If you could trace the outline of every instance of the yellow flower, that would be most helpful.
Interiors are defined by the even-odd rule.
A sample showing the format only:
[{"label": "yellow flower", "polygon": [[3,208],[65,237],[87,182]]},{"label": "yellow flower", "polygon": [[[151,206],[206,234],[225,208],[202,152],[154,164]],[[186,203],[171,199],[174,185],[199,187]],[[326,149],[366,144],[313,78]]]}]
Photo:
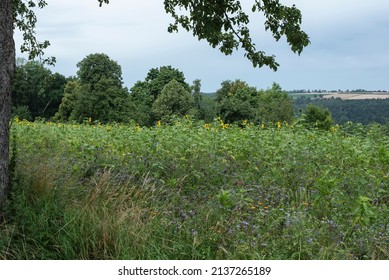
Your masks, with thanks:
[{"label": "yellow flower", "polygon": [[210,124],[205,124],[204,127],[206,129],[210,129]]},{"label": "yellow flower", "polygon": [[263,123],[262,122],[261,128],[264,129],[265,128],[265,124]]},{"label": "yellow flower", "polygon": [[159,119],[157,122],[157,127],[161,127],[161,121]]},{"label": "yellow flower", "polygon": [[281,127],[281,122],[278,121],[277,124],[277,128],[280,129]]},{"label": "yellow flower", "polygon": [[88,119],[88,123],[91,124],[92,122],[92,118],[90,116]]},{"label": "yellow flower", "polygon": [[243,120],[242,125],[246,126],[248,124],[248,120]]}]

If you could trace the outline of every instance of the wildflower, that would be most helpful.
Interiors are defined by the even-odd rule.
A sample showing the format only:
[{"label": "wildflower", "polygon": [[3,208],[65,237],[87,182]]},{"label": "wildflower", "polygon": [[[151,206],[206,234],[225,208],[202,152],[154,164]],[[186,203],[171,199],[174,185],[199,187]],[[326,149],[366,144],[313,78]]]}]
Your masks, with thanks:
[{"label": "wildflower", "polygon": [[157,122],[157,127],[161,127],[161,121],[159,119]]},{"label": "wildflower", "polygon": [[15,123],[19,123],[20,122],[18,117],[15,117]]},{"label": "wildflower", "polygon": [[280,129],[281,127],[281,122],[278,121],[277,124],[277,128]]},{"label": "wildflower", "polygon": [[263,123],[262,122],[261,128],[264,129],[265,128],[265,124]]},{"label": "wildflower", "polygon": [[206,129],[210,129],[210,124],[205,124],[204,127]]},{"label": "wildflower", "polygon": [[91,124],[92,122],[92,118],[90,116],[88,119],[88,124]]},{"label": "wildflower", "polygon": [[244,121],[243,119],[242,125],[245,126],[248,124],[248,120],[246,118]]}]

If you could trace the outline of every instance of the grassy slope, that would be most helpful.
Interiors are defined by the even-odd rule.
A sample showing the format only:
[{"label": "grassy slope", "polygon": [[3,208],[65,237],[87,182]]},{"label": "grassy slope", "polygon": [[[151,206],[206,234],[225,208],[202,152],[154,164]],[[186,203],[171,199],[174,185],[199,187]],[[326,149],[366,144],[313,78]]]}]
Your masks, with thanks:
[{"label": "grassy slope", "polygon": [[330,132],[317,131],[294,127],[249,127],[241,128],[233,126],[223,129],[221,123],[215,122],[208,127],[185,120],[178,124],[147,129],[133,126],[103,126],[49,124],[21,122],[13,126],[14,191],[9,208],[9,221],[1,227],[0,258],[35,259],[389,259],[389,231],[388,227],[389,181],[389,139],[376,128],[363,132],[351,134],[337,128]]}]

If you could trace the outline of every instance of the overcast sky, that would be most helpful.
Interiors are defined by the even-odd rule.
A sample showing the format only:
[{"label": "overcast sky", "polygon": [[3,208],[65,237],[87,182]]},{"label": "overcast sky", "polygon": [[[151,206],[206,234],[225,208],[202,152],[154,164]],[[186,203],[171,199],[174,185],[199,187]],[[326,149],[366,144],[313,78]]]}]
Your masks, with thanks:
[{"label": "overcast sky", "polygon": [[[269,88],[274,80],[287,90],[300,89],[346,89],[389,90],[389,0],[281,0],[282,3],[295,4],[303,13],[303,29],[310,37],[311,43],[299,56],[293,53],[285,41],[275,42],[270,33],[266,33],[260,15],[250,13],[252,19],[251,30],[258,50],[264,50],[268,54],[274,54],[280,66],[278,71],[274,72],[267,68],[255,69],[240,51],[231,56],[222,55],[218,49],[213,49],[204,41],[199,41],[184,30],[180,30],[178,34],[171,34],[166,31],[171,19],[165,13],[162,0],[142,0],[138,1],[118,0],[111,0],[109,5],[99,8],[96,0],[48,0],[49,5],[37,13],[38,19],[37,35],[39,40],[49,40],[51,45],[45,54],[57,57],[56,67],[51,69],[66,76],[75,75],[77,70],[76,64],[87,55],[93,53],[105,53],[122,66],[125,85],[130,88],[136,81],[144,79],[149,69],[166,65],[170,65],[184,72],[187,82],[191,83],[195,79],[201,79],[203,92],[213,92],[219,88],[222,81],[240,79],[258,88]],[[254,0],[240,0],[245,7],[250,7]],[[20,34],[16,33],[17,51],[21,43]],[[19,57],[23,55],[18,52]]]}]

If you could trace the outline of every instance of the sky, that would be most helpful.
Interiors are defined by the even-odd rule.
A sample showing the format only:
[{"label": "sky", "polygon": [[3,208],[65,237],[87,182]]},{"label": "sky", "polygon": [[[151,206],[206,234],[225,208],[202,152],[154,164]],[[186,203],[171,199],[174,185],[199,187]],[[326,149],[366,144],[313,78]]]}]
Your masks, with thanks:
[{"label": "sky", "polygon": [[[358,89],[375,90],[389,90],[389,0],[281,0],[281,3],[290,5],[295,4],[303,14],[302,29],[309,35],[311,44],[303,50],[300,56],[292,52],[285,40],[275,41],[269,33],[264,31],[263,16],[250,12],[253,0],[240,0],[251,18],[250,28],[257,50],[263,50],[269,55],[274,54],[280,66],[277,72],[265,67],[255,69],[240,50],[227,57],[217,49],[213,49],[206,41],[200,41],[181,28],[178,33],[168,33],[167,28],[172,19],[164,11],[163,0],[143,0],[139,1],[111,0],[109,4],[99,8],[97,0],[48,0],[48,6],[36,12],[38,18],[37,35],[39,41],[50,40],[51,46],[44,52],[48,56],[55,56],[57,61],[56,66],[51,70],[71,77],[77,73],[76,64],[88,55],[94,53],[104,53],[121,65],[124,83],[129,89],[139,80],[143,81],[150,69],[169,65],[183,72],[189,85],[196,79],[201,79],[203,92],[214,92],[219,89],[222,81],[240,79],[259,89],[267,89],[276,81],[285,90],[303,89],[346,90]],[[20,32],[15,32],[15,39],[18,57],[27,57],[18,51],[22,41]]]}]

